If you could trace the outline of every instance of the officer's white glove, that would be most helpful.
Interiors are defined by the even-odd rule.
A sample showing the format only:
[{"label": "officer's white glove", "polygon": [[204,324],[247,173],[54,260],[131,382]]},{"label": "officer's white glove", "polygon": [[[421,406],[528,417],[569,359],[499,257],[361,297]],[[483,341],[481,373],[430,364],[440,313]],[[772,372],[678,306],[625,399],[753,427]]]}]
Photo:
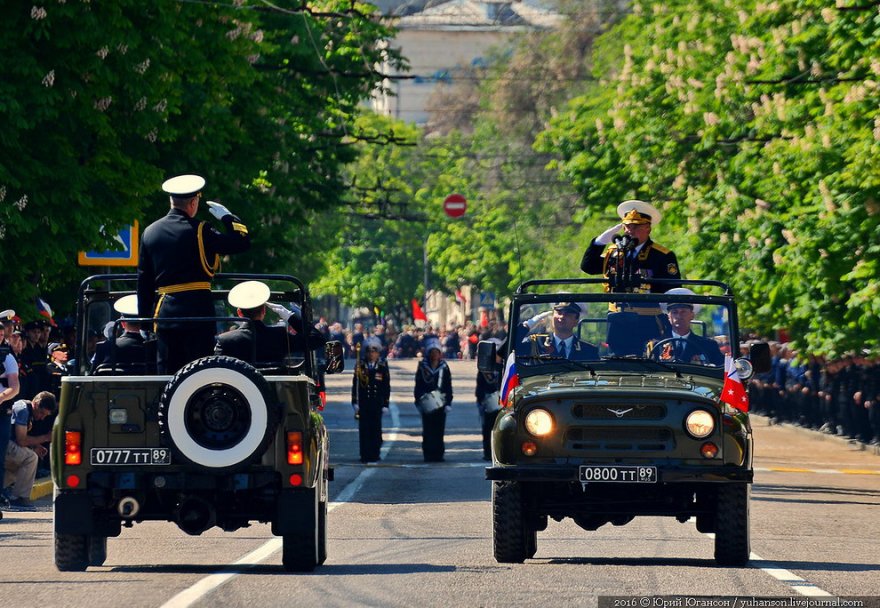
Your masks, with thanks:
[{"label": "officer's white glove", "polygon": [[279,304],[271,302],[267,302],[265,305],[283,320],[287,322],[292,315],[294,315],[294,312],[290,310]]},{"label": "officer's white glove", "polygon": [[615,235],[621,230],[623,225],[619,223],[604,232],[595,239],[596,244],[603,245],[607,245],[611,243]]},{"label": "officer's white glove", "polygon": [[232,215],[230,211],[223,205],[219,203],[212,201],[207,201],[206,203],[209,208],[209,213],[219,220],[223,218],[228,215]]},{"label": "officer's white glove", "polygon": [[549,310],[538,314],[529,319],[524,323],[529,330],[533,329],[534,327],[542,321],[553,315],[553,311]]}]

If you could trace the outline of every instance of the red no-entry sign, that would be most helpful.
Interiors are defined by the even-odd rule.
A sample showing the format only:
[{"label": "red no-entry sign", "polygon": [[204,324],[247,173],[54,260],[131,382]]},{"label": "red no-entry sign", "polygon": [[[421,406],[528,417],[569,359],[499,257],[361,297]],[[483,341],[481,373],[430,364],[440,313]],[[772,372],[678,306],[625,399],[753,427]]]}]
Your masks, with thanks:
[{"label": "red no-entry sign", "polygon": [[450,217],[455,218],[463,216],[467,209],[467,202],[464,196],[458,193],[447,196],[443,203],[444,212]]}]

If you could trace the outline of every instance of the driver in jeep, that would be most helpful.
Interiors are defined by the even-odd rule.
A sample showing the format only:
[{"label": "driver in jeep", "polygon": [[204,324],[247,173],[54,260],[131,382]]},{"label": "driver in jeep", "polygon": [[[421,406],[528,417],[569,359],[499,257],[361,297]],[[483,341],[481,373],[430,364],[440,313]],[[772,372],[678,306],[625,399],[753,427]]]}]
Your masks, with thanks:
[{"label": "driver in jeep", "polygon": [[[661,346],[659,340],[651,347],[652,351],[656,348],[660,360],[666,360],[720,366],[724,364],[724,357],[717,342],[711,339],[698,335],[692,331],[692,321],[700,309],[700,305],[683,302],[674,302],[664,305],[671,327],[662,341],[667,342]],[[696,295],[693,291],[687,288],[677,288],[668,290],[667,294],[682,295]]]}]

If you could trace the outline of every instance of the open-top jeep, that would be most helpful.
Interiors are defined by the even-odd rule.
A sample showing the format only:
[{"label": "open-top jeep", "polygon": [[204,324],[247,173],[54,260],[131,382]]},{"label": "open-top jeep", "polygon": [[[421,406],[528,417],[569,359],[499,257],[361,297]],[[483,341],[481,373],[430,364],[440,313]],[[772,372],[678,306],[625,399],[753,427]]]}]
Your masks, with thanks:
[{"label": "open-top jeep", "polygon": [[[497,417],[492,436],[493,462],[485,471],[492,484],[494,554],[497,561],[518,563],[536,555],[538,531],[545,530],[549,518],[559,521],[568,516],[587,531],[607,524],[624,525],[638,516],[669,516],[684,522],[694,516],[698,531],[715,533],[715,559],[720,565],[743,566],[749,559],[749,491],[752,480],[752,433],[746,407],[733,407],[721,399],[726,377],[726,355],[733,355],[732,367],[742,379],[770,367],[766,343],[753,346],[749,358],[740,358],[736,306],[731,290],[721,282],[678,280],[672,293],[606,293],[604,279],[570,279],[525,282],[512,297],[507,353],[498,353],[491,341],[480,342],[478,368],[489,372],[496,364],[496,354],[506,357],[506,381],[500,392],[505,406]],[[672,309],[692,312],[688,339],[671,332]],[[566,326],[575,335],[566,347],[559,347],[555,327],[564,335]],[[560,292],[562,285],[577,292]]]},{"label": "open-top jeep", "polygon": [[[215,525],[229,532],[249,525],[253,521],[271,523],[272,533],[283,538],[283,566],[289,571],[309,571],[325,561],[329,465],[328,436],[321,413],[323,372],[334,373],[343,369],[339,343],[327,343],[323,356],[326,362],[319,367],[314,352],[287,352],[283,360],[249,363],[228,356],[208,356],[193,361],[171,376],[150,374],[151,364],[118,364],[113,351],[120,321],[112,308],[116,300],[135,291],[136,275],[96,275],[85,280],[79,289],[77,311],[77,353],[86,353],[89,337],[109,324],[116,329],[108,339],[110,363],[94,366],[83,356],[74,365],[73,373],[62,379],[60,411],[52,432],[52,473],[56,489],[54,501],[55,560],[58,570],[83,570],[106,561],[107,538],[120,535],[121,527],[148,520],[173,521],[187,534],[198,535]],[[206,320],[225,330],[235,319],[225,303],[229,288],[246,279],[259,279],[271,287],[270,301],[299,305],[304,328],[312,327],[310,298],[304,283],[289,275],[217,275],[213,292],[217,317]],[[145,329],[153,328],[154,319],[137,319]]]}]

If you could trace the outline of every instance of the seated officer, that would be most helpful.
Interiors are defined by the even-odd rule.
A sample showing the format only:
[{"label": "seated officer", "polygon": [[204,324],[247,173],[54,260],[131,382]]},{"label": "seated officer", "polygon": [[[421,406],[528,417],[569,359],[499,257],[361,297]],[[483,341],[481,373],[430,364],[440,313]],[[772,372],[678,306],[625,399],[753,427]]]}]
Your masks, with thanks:
[{"label": "seated officer", "polygon": [[144,336],[140,333],[141,323],[125,320],[138,317],[137,294],[131,294],[118,299],[114,304],[114,309],[122,315],[120,324],[124,332],[114,340],[112,337],[97,344],[93,360],[93,369],[97,372],[99,366],[115,369],[129,373],[155,373],[155,342],[145,340]]},{"label": "seated officer", "polygon": [[[308,336],[304,331],[299,314],[276,304],[269,303],[270,289],[266,284],[258,281],[247,281],[237,285],[230,290],[228,297],[229,304],[237,309],[238,317],[249,318],[250,322],[218,336],[214,354],[231,356],[255,365],[280,365],[291,352],[305,352],[306,348],[315,349],[324,345],[325,339],[321,332],[314,328],[309,329]],[[267,305],[286,322],[286,326],[266,326],[264,321]]]},{"label": "seated officer", "polygon": [[[691,324],[696,314],[700,309],[700,305],[681,302],[677,302],[664,305],[671,327],[665,337],[674,339],[659,348],[657,355],[661,360],[668,360],[706,365],[720,366],[724,364],[724,358],[717,341],[695,334],[691,329]],[[677,288],[668,290],[667,294],[684,295],[695,295],[693,291],[687,288]]]},{"label": "seated officer", "polygon": [[578,339],[574,334],[574,330],[578,325],[581,309],[576,302],[563,302],[553,306],[552,328],[553,334],[532,334],[525,339],[532,344],[531,355],[544,355],[575,360],[594,360],[599,358],[598,348],[594,345]]}]

